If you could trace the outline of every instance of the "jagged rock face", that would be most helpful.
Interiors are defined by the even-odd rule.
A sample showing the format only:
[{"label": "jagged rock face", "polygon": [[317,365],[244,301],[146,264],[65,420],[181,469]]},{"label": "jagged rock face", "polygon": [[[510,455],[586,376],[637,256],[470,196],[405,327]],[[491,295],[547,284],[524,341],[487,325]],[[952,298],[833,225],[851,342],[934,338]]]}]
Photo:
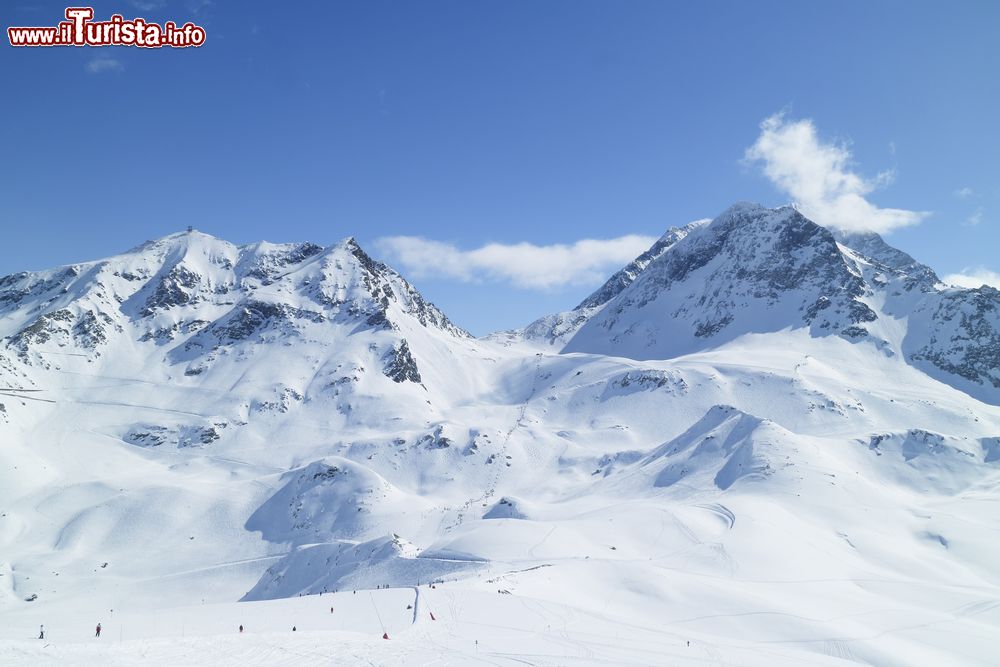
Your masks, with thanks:
[{"label": "jagged rock face", "polygon": [[64,291],[65,284],[80,275],[80,267],[70,266],[44,274],[39,274],[24,272],[10,275],[0,278],[0,312],[6,313],[14,310],[26,300],[34,302],[49,301]]},{"label": "jagged rock face", "polygon": [[416,325],[459,338],[469,337],[392,269],[371,259],[352,238],[325,249],[312,243],[278,245],[262,243],[239,247],[195,231],[150,241],[125,254],[101,261],[42,272],[17,274],[0,279],[0,332],[5,344],[24,363],[48,366],[52,350],[95,358],[116,345],[149,344],[166,348],[167,363],[187,363],[200,356],[212,356],[245,343],[300,339],[323,340],[330,336],[331,325],[345,325],[354,333],[367,330],[393,332]]},{"label": "jagged rock face", "polygon": [[106,313],[89,310],[78,312],[64,308],[40,315],[29,325],[6,338],[10,348],[15,349],[21,359],[27,361],[32,348],[63,347],[69,346],[86,351],[96,356],[100,355],[100,347],[107,342],[110,330],[121,332],[122,328]]},{"label": "jagged rock face", "polygon": [[456,326],[437,308],[423,298],[419,292],[396,272],[384,264],[374,260],[363,251],[352,238],[346,242],[345,246],[362,270],[361,281],[365,288],[374,298],[373,309],[366,314],[369,325],[393,328],[388,313],[391,304],[395,303],[404,312],[413,317],[423,326],[440,329],[458,337],[469,337],[468,333]]},{"label": "jagged rock face", "polygon": [[[743,334],[805,328],[814,336],[836,336],[851,343],[870,342],[886,354],[899,354],[942,380],[990,401],[989,391],[1000,388],[998,348],[1000,321],[996,289],[965,290],[945,287],[932,270],[872,233],[838,233],[814,224],[792,208],[769,209],[753,204],[737,204],[711,222],[699,222],[673,229],[581,303],[576,309],[541,318],[522,330],[494,334],[491,339],[504,343],[526,341],[569,352],[603,353],[640,359],[668,358],[718,346]],[[891,340],[895,321],[908,320],[902,339]],[[989,389],[985,394],[976,390],[977,386]]]},{"label": "jagged rock face", "polygon": [[709,224],[696,228],[660,255],[625,289],[589,320],[566,346],[566,351],[597,351],[641,358],[673,356],[705,346],[700,341],[718,344],[747,332],[764,332],[792,326],[808,326],[817,334],[838,333],[857,338],[862,324],[878,317],[861,298],[868,293],[863,277],[847,264],[832,234],[790,208],[771,210],[752,205],[740,205],[731,209]]},{"label": "jagged rock face", "polygon": [[249,255],[245,261],[241,262],[242,274],[247,280],[253,279],[265,285],[270,284],[291,266],[300,264],[323,251],[321,246],[309,242],[305,243],[282,246]]},{"label": "jagged rock face", "polygon": [[183,266],[175,266],[165,275],[160,278],[152,292],[147,299],[141,314],[146,316],[154,314],[158,310],[166,309],[176,306],[183,306],[199,298],[200,276]]},{"label": "jagged rock face", "polygon": [[404,339],[387,354],[384,374],[395,382],[400,383],[408,381],[420,384],[422,380],[415,361],[410,351],[407,341]]},{"label": "jagged rock face", "polygon": [[1000,291],[987,285],[976,289],[954,290],[938,293],[921,308],[929,314],[929,327],[923,336],[913,336],[916,340],[908,357],[914,360],[929,362],[939,369],[972,382],[1000,389]]},{"label": "jagged rock face", "polygon": [[221,346],[236,345],[244,341],[265,342],[282,337],[297,337],[301,333],[296,324],[303,322],[322,323],[326,320],[322,313],[293,307],[286,304],[249,299],[223,317],[209,325],[187,340],[183,347],[175,349],[170,357],[179,360],[185,359],[192,350],[208,351],[217,349]]}]

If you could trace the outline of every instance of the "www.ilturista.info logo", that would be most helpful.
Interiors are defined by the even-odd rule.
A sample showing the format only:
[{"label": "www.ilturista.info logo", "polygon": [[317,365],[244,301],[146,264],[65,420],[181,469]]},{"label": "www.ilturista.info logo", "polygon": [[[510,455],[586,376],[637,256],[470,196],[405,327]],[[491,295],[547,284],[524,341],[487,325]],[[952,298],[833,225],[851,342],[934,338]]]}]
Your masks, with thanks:
[{"label": "www.ilturista.info logo", "polygon": [[15,47],[89,46],[133,46],[145,48],[171,47],[178,48],[202,46],[207,38],[205,29],[190,22],[180,26],[171,20],[162,25],[139,18],[127,20],[118,14],[112,15],[108,21],[93,21],[94,11],[92,7],[70,7],[65,10],[66,21],[60,21],[56,27],[11,27],[7,29],[10,44]]}]

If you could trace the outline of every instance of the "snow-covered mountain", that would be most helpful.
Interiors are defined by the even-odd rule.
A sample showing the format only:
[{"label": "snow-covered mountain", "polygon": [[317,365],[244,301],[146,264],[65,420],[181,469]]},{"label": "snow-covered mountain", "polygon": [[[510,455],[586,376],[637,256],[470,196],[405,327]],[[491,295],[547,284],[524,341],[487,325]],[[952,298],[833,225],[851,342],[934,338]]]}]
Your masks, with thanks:
[{"label": "snow-covered mountain", "polygon": [[328,324],[392,332],[411,331],[415,325],[461,338],[469,337],[395,272],[370,258],[352,238],[326,249],[311,243],[278,245],[263,243],[239,247],[192,230],[149,242],[125,254],[104,260],[44,272],[15,274],[0,280],[0,314],[6,346],[28,365],[48,366],[47,352],[55,348],[69,348],[93,361],[109,350],[118,353],[123,343],[155,343],[157,348],[170,350],[169,362],[186,362],[185,375],[196,375],[210,368],[215,360],[243,342],[267,343],[276,340],[306,340],[317,330],[325,336],[330,327],[309,327]]},{"label": "snow-covered mountain", "polygon": [[838,336],[853,342],[868,341],[887,354],[901,354],[923,370],[995,404],[1000,400],[1000,292],[987,286],[970,290],[942,285],[932,270],[884,242],[877,234],[841,234],[812,223],[793,208],[769,209],[753,204],[737,204],[708,224],[703,221],[673,230],[572,311],[538,321],[507,338],[543,341],[566,352],[587,352],[641,359],[661,359],[711,349],[745,335],[806,328],[813,337]]},{"label": "snow-covered mountain", "polygon": [[[16,642],[43,623],[70,636],[76,615],[110,617],[147,637],[184,633],[161,619],[195,615],[206,628],[235,627],[242,615],[305,614],[299,595],[327,593],[335,612],[297,621],[301,628],[355,630],[378,638],[390,625],[409,650],[363,653],[370,662],[404,662],[430,650],[456,665],[476,661],[472,641],[495,642],[488,659],[533,662],[811,664],[989,664],[1000,632],[1000,517],[1000,292],[944,287],[932,271],[873,235],[842,235],[816,225],[794,210],[738,204],[716,218],[672,229],[576,308],[516,330],[477,340],[458,327],[394,270],[370,258],[352,238],[326,248],[311,244],[237,246],[194,231],[171,235],[109,259],[0,278],[0,648],[36,659],[46,655]],[[376,587],[393,589],[370,602],[408,599],[412,611],[364,615],[359,593]],[[417,622],[429,604],[437,624]]]}]

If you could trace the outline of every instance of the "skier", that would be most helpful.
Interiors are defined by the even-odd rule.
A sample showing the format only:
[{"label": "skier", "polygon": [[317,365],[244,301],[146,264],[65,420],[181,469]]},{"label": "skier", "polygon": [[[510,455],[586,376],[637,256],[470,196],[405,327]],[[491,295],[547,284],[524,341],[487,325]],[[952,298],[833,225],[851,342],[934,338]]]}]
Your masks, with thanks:
[{"label": "skier", "polygon": [[293,626],[292,631],[295,632],[296,630],[296,626]]},{"label": "skier", "polygon": [[40,625],[40,630],[39,639],[44,639],[44,625]]},{"label": "skier", "polygon": [[100,637],[102,627],[100,622],[98,622],[96,628],[95,637]]},{"label": "skier", "polygon": [[241,624],[239,627],[239,633],[243,634],[244,628],[242,624]]}]

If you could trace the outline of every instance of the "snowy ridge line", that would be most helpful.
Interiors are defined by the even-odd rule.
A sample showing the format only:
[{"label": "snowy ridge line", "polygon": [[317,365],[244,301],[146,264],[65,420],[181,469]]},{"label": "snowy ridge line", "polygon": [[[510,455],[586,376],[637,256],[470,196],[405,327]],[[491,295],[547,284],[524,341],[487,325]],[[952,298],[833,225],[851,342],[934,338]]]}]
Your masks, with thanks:
[{"label": "snowy ridge line", "polygon": [[[551,316],[522,334],[476,339],[464,334],[394,271],[370,258],[356,243],[236,246],[197,232],[173,235],[107,260],[0,279],[0,653],[15,664],[313,662],[333,657],[347,664],[649,664],[844,665],[845,657],[870,664],[992,665],[999,625],[1000,400],[995,390],[997,293],[944,287],[929,270],[875,238],[834,235],[792,211],[744,204],[663,240],[617,274],[581,309]],[[101,620],[108,636],[95,643],[92,623]],[[44,623],[48,647],[34,639]]]}]

